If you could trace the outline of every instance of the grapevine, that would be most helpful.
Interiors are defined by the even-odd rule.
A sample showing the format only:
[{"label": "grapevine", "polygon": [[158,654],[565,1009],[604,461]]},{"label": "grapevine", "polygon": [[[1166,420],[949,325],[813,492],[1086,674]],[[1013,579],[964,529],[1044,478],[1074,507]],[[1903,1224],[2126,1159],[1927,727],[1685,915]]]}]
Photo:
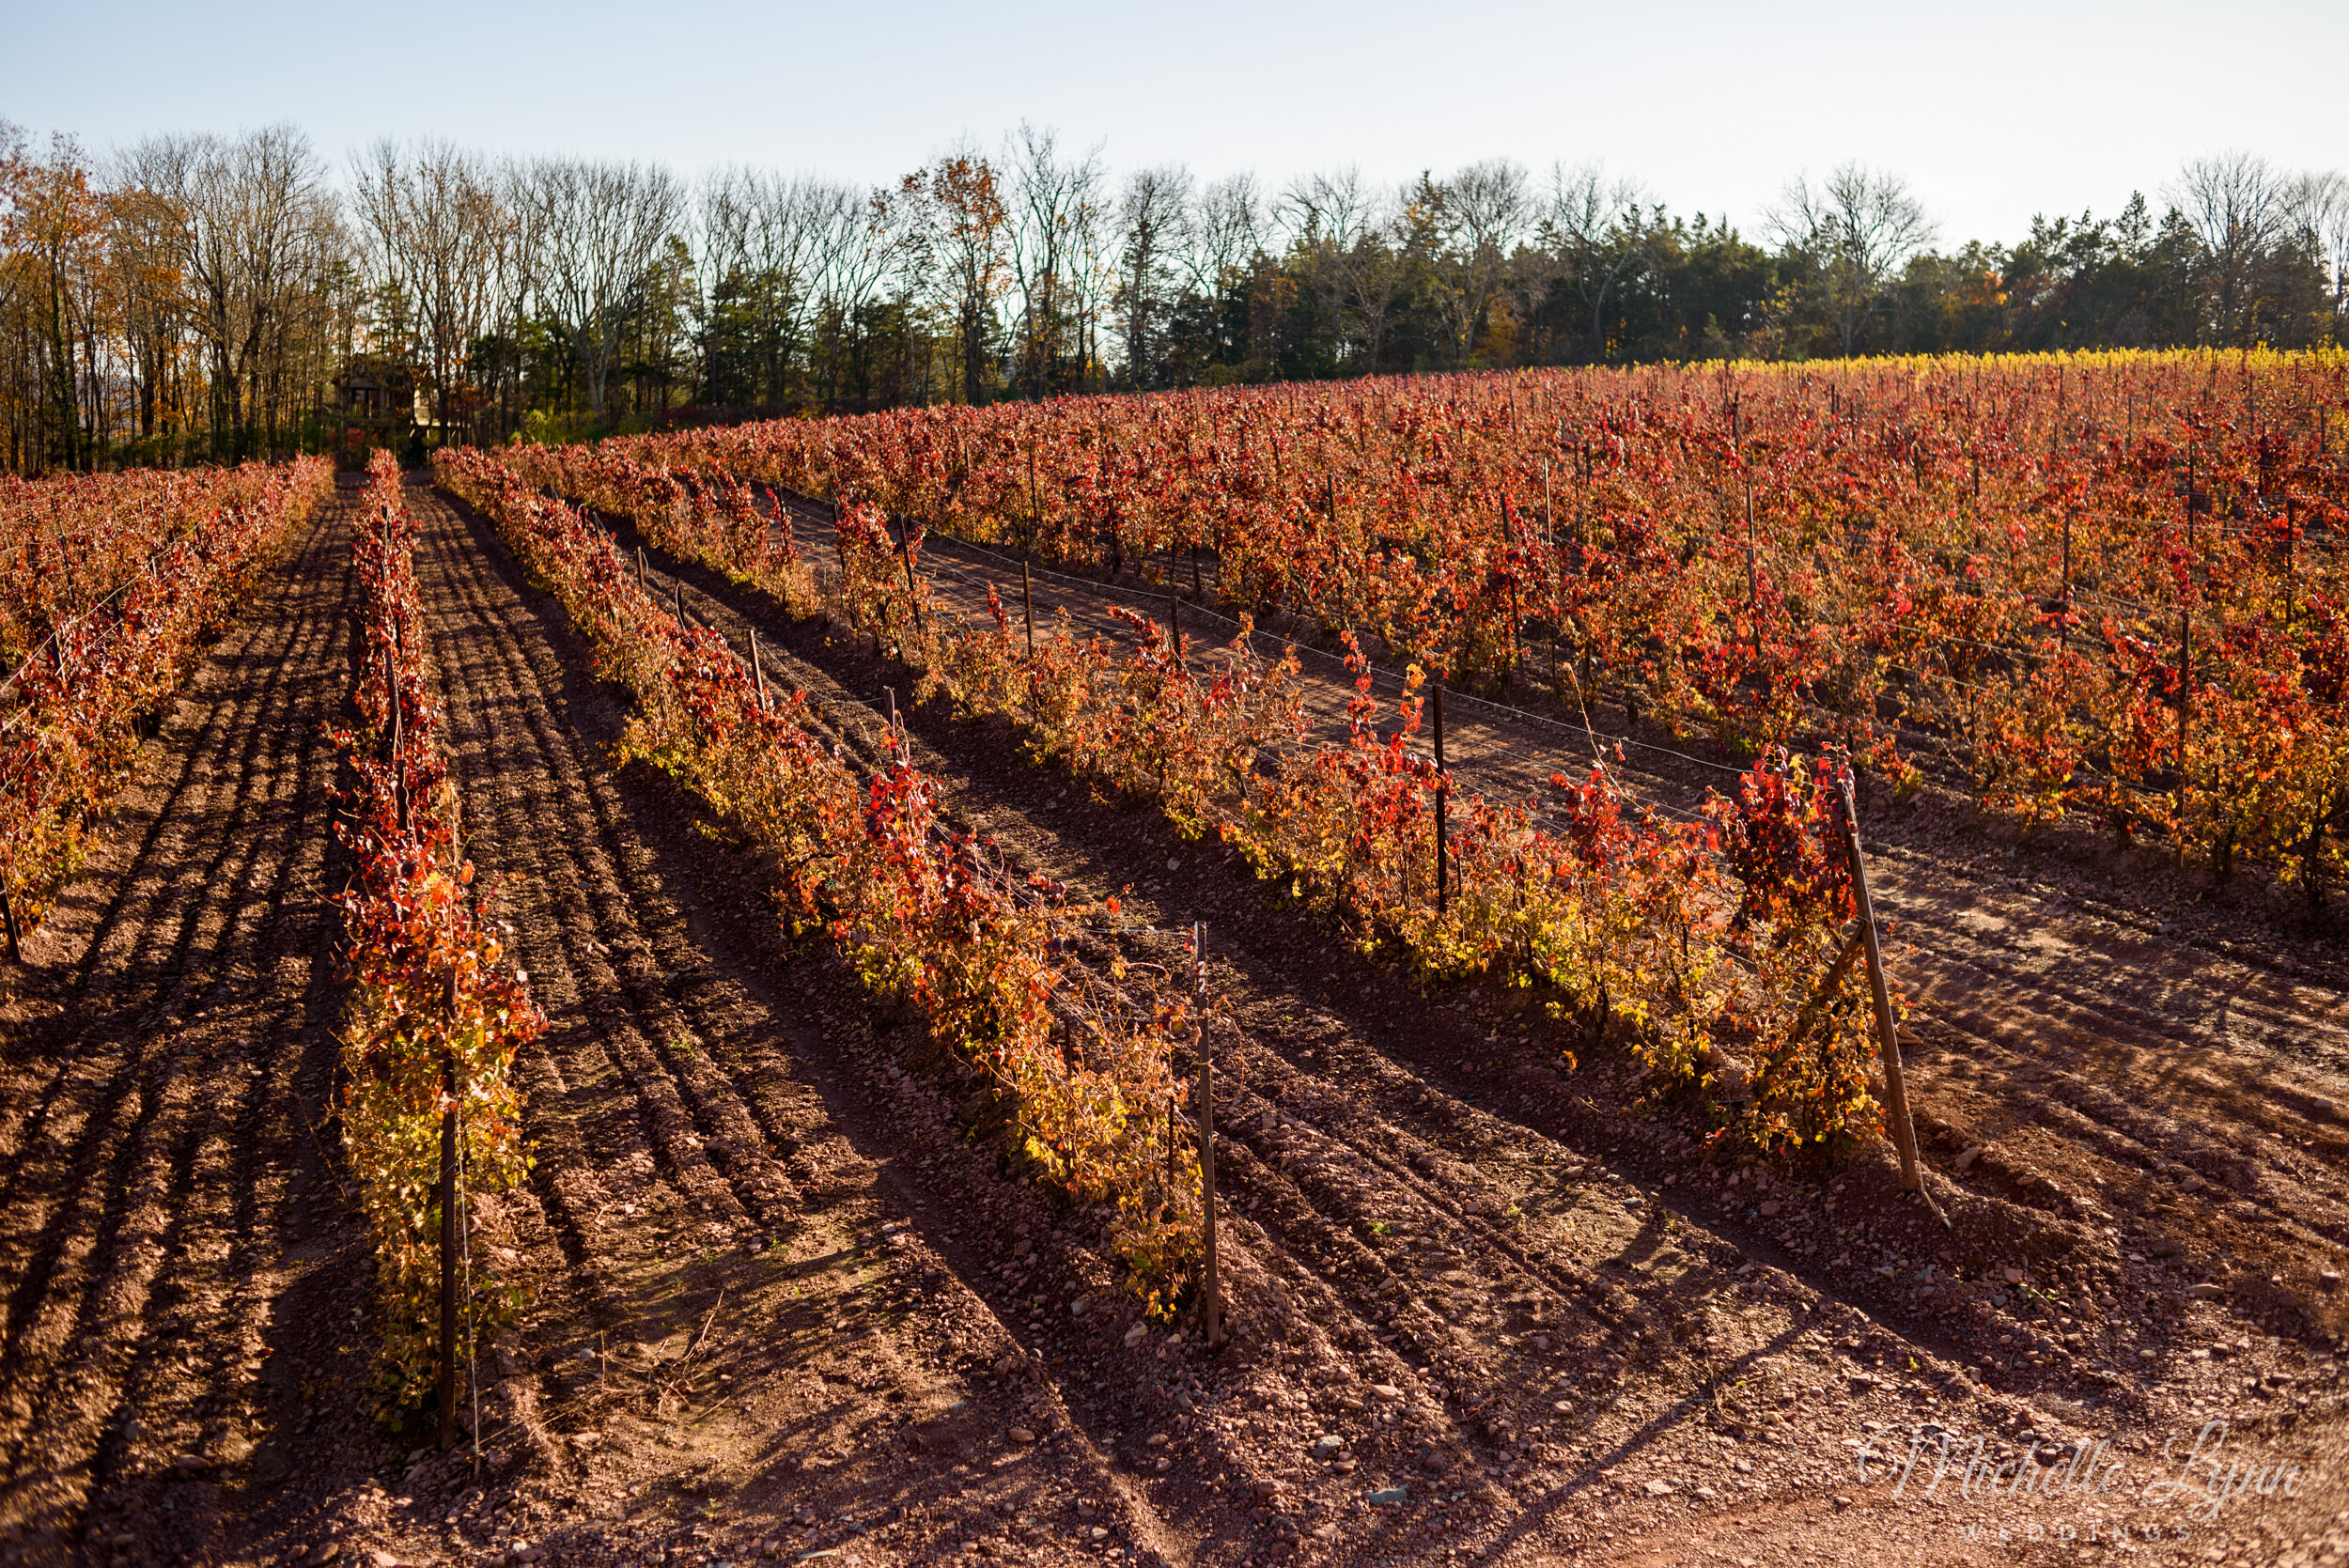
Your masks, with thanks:
[{"label": "grapevine", "polygon": [[1336,641],[1351,631],[1451,681],[1582,690],[1753,758],[1777,746],[1832,745],[1903,789],[1938,766],[1993,813],[2034,830],[2074,815],[2127,835],[2164,835],[2220,877],[2254,859],[2315,896],[2343,871],[2349,747],[2340,689],[2346,588],[2337,540],[2349,502],[2349,359],[2339,353],[2178,353],[1871,360],[1832,366],[1748,365],[1424,378],[888,412],[618,441],[601,449],[685,484],[759,478],[1080,570],[1181,586],[1206,559],[1228,607]]},{"label": "grapevine", "polygon": [[[490,890],[475,888],[474,865],[459,854],[459,808],[443,749],[444,720],[432,683],[412,560],[416,529],[403,501],[397,463],[381,452],[370,465],[366,515],[352,550],[366,645],[354,686],[357,725],[333,733],[352,776],[335,828],[355,864],[344,894],[346,986],[339,1115],[345,1148],[375,1240],[382,1342],[379,1389],[387,1411],[415,1405],[442,1370],[438,1346],[443,1116],[456,1113],[463,1195],[495,1194],[517,1187],[529,1169],[512,1060],[546,1025],[521,971],[508,967]],[[476,1329],[509,1320],[521,1305],[520,1290],[489,1257],[472,1259],[466,1318]]]},{"label": "grapevine", "polygon": [[13,560],[10,582],[22,591],[0,608],[0,895],[19,938],[39,921],[54,894],[85,861],[91,831],[131,773],[146,722],[185,680],[206,636],[221,625],[292,530],[308,517],[332,486],[332,468],[321,458],[273,468],[257,466],[198,475],[126,474],[0,483],[0,560]]},{"label": "grapevine", "polygon": [[[921,689],[1021,724],[1032,751],[1098,785],[1154,801],[1184,833],[1216,835],[1268,877],[1347,923],[1366,950],[1393,949],[1431,982],[1482,975],[1542,988],[1576,1038],[1618,1032],[1672,1083],[1703,1083],[1727,1053],[1751,1052],[1759,1066],[1742,1131],[1767,1144],[1816,1144],[1877,1126],[1867,1069],[1869,1041],[1841,989],[1822,1029],[1806,1004],[1833,967],[1828,928],[1850,917],[1826,900],[1797,896],[1789,877],[1816,874],[1836,842],[1813,800],[1794,815],[1771,808],[1785,793],[1781,763],[1758,764],[1736,800],[1714,804],[1715,821],[1672,824],[1632,800],[1603,762],[1583,781],[1555,780],[1570,826],[1563,835],[1535,825],[1532,806],[1470,798],[1449,805],[1452,897],[1434,899],[1436,794],[1448,782],[1413,745],[1423,718],[1419,675],[1391,716],[1373,699],[1367,659],[1354,646],[1359,689],[1345,743],[1306,744],[1291,660],[1258,660],[1247,628],[1201,672],[1166,627],[1128,613],[1130,647],[1059,626],[1029,653],[997,598],[984,623],[957,625],[911,577],[905,600],[887,600],[875,586],[899,580],[850,565],[889,536],[886,520],[872,508],[848,508],[842,518],[841,571],[812,608],[855,628],[919,627],[897,645],[901,657],[925,660]],[[608,499],[677,494],[635,459],[602,448],[469,458],[478,472],[507,464],[507,485],[577,489]],[[719,536],[664,505],[637,515],[652,540],[745,582],[754,574],[710,542]],[[1718,855],[1721,827],[1754,843],[1774,832],[1788,864]],[[1760,914],[1723,908],[1733,885]]]},{"label": "grapevine", "polygon": [[1195,1151],[1186,1141],[1170,1150],[1163,1128],[1181,1091],[1172,1071],[1172,1044],[1190,1032],[1190,1005],[1097,984],[1062,955],[1081,938],[1085,909],[1042,880],[1013,881],[974,835],[946,833],[938,823],[935,784],[899,757],[861,782],[836,749],[817,736],[804,691],[765,705],[742,663],[712,629],[682,623],[641,587],[609,536],[573,507],[543,498],[491,455],[461,450],[437,456],[441,483],[485,514],[591,642],[599,673],[630,691],[636,705],[620,750],[670,774],[780,861],[782,914],[789,933],[827,938],[875,994],[913,1008],[934,1037],[988,1083],[1008,1113],[1016,1156],[1074,1202],[1113,1203],[1112,1240],[1149,1312],[1168,1312],[1192,1285],[1201,1219]]}]

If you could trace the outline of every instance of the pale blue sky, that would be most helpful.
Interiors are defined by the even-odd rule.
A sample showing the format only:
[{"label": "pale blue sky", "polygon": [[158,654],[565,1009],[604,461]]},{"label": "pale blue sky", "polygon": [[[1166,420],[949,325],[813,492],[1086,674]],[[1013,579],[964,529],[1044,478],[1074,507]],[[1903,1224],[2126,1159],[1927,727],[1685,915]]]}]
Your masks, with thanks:
[{"label": "pale blue sky", "polygon": [[1856,156],[1905,174],[1938,222],[1943,240],[2019,238],[2033,211],[2116,210],[2133,188],[2155,195],[2184,157],[2233,147],[2261,151],[2287,167],[2349,168],[2349,0],[2211,5],[1682,5],[1669,9],[1475,1],[1447,6],[1204,0],[1184,8],[646,4],[377,6],[121,4],[89,7],[9,0],[0,25],[0,114],[38,132],[70,129],[100,148],[153,130],[221,130],[291,119],[334,160],[379,134],[437,133],[499,151],[566,150],[661,160],[687,175],[733,160],[878,181],[910,169],[964,132],[991,145],[1021,118],[1058,127],[1066,145],[1101,144],[1112,168],[1180,160],[1204,178],[1252,166],[1268,181],[1352,161],[1383,181],[1501,154],[1534,167],[1594,159],[1643,182],[1680,211],[1727,212],[1750,229],[1788,176]]}]

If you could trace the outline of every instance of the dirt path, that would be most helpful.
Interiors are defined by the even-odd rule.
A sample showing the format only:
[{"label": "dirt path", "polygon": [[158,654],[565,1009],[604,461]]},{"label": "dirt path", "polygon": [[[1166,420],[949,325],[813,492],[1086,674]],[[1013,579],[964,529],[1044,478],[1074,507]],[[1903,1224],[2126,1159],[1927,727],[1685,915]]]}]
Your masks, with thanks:
[{"label": "dirt path", "polygon": [[208,1560],[285,1495],[367,1469],[351,1405],[365,1347],[349,1325],[367,1293],[369,1268],[313,1128],[323,1120],[334,1061],[329,790],[336,763],[321,727],[341,709],[350,651],[343,600],[352,491],[342,490],[210,654],[145,753],[104,850],[32,939],[0,1026],[0,1281],[7,1282],[0,1365],[0,1558],[23,1563]]}]

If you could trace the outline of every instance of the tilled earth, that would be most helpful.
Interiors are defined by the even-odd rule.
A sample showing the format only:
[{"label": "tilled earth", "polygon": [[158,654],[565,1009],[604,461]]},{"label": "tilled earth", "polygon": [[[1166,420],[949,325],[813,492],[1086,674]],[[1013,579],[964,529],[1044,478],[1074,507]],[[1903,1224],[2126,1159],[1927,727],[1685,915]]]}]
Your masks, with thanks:
[{"label": "tilled earth", "polygon": [[[570,1561],[1718,1562],[2140,1560],[2332,1561],[2349,1557],[2340,1364],[2342,1131],[2339,955],[2322,942],[2218,954],[2159,932],[2148,873],[2124,892],[2046,851],[2018,863],[1917,814],[1876,851],[1904,923],[1918,1088],[1946,1230],[1906,1201],[1880,1155],[1823,1173],[1703,1159],[1700,1113],[1604,1049],[1569,1074],[1539,1014],[1480,988],[1423,995],[1225,857],[1028,761],[1004,727],[914,714],[915,759],[1016,866],[1121,897],[1139,926],[1208,925],[1230,1343],[1142,1325],[1094,1216],[1012,1179],[968,1123],[969,1084],[821,951],[786,944],[766,903],[766,868],[657,775],[611,761],[624,711],[484,523],[417,487],[427,537],[416,563],[476,862],[500,882],[515,951],[553,1024],[522,1063],[536,1168],[475,1236],[531,1286],[523,1320],[476,1345],[482,1446],[439,1455],[370,1414],[367,1255],[334,1159],[332,746],[349,675],[347,490],[210,661],[155,742],[108,852],[36,937],[0,1027],[0,1561]],[[833,733],[869,760],[894,667],[692,567],[681,570],[689,612],[770,648],[770,678],[810,688]],[[2150,1495],[2225,1418],[2224,1461],[2269,1467],[2205,1520],[2195,1492]]]}]

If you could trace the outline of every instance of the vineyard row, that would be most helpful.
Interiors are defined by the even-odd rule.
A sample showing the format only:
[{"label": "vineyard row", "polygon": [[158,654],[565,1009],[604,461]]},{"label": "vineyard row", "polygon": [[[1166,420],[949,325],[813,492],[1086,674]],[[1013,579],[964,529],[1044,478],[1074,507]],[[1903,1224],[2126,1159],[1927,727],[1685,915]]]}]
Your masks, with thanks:
[{"label": "vineyard row", "polygon": [[1147,1311],[1166,1313],[1195,1286],[1203,1234],[1196,1143],[1179,1126],[1183,1086],[1174,1072],[1174,1049],[1194,1032],[1197,1003],[1179,987],[1156,996],[1134,971],[1102,974],[1071,957],[1116,911],[1113,900],[1095,910],[1042,877],[1012,878],[980,838],[941,825],[935,785],[897,750],[862,780],[837,743],[822,736],[805,691],[769,692],[763,676],[711,629],[683,621],[648,593],[608,535],[574,507],[542,497],[495,457],[465,450],[437,456],[441,484],[482,512],[593,645],[598,672],[635,699],[621,753],[663,771],[776,859],[786,933],[828,939],[871,992],[916,1013],[933,1038],[990,1084],[1016,1158],[1075,1203],[1113,1204],[1111,1239]]},{"label": "vineyard row", "polygon": [[219,628],[290,535],[333,488],[332,468],[321,458],[282,466],[182,475],[113,475],[0,484],[0,559],[7,559],[10,597],[0,608],[0,651],[8,660],[0,684],[0,918],[11,954],[86,854],[89,833],[129,776],[145,724],[181,685],[204,639]]},{"label": "vineyard row", "polygon": [[1133,646],[1078,637],[1065,620],[1038,637],[992,599],[988,622],[959,625],[927,592],[911,535],[894,536],[877,507],[844,507],[834,536],[840,569],[821,592],[792,539],[737,480],[653,468],[606,447],[512,450],[465,460],[630,518],[659,547],[764,590],[797,615],[822,615],[871,633],[922,671],[918,692],[1020,724],[1033,749],[1095,784],[1155,801],[1185,834],[1215,834],[1269,877],[1345,919],[1368,949],[1396,948],[1431,979],[1478,974],[1541,986],[1569,1039],[1617,1034],[1674,1080],[1721,1079],[1745,1108],[1738,1131],[1768,1146],[1813,1145],[1877,1126],[1870,1072],[1876,1034],[1847,955],[1856,905],[1834,779],[1797,759],[1767,758],[1692,821],[1672,822],[1633,800],[1603,763],[1579,780],[1556,779],[1567,827],[1548,831],[1521,806],[1451,796],[1451,779],[1415,743],[1428,712],[1419,689],[1387,711],[1361,675],[1344,743],[1307,742],[1292,661],[1259,659],[1246,632],[1197,665],[1161,626],[1135,614]]},{"label": "vineyard row", "polygon": [[2316,895],[2349,868],[2349,585],[2339,546],[2349,513],[2349,356],[2257,353],[1869,362],[1829,368],[1742,365],[1460,377],[910,411],[825,422],[786,421],[613,443],[652,466],[786,486],[1092,573],[1208,589],[1239,613],[1284,614],[1334,641],[1352,635],[1450,682],[1553,683],[1570,709],[1601,698],[1754,756],[1773,745],[1831,744],[1905,788],[1916,785],[1919,745],[1943,752],[1985,808],[2032,828],[2076,815],[2123,834],[2166,833],[2221,876],[2253,856]]},{"label": "vineyard row", "polygon": [[459,1336],[506,1320],[520,1302],[491,1259],[470,1250],[471,1195],[512,1189],[528,1171],[513,1056],[546,1027],[522,973],[507,964],[491,890],[476,886],[473,863],[460,855],[460,803],[450,772],[412,559],[417,530],[405,504],[397,464],[380,452],[370,466],[366,509],[353,539],[359,653],[354,679],[355,726],[334,733],[350,780],[334,824],[353,868],[342,895],[345,1001],[337,1121],[375,1241],[383,1341],[378,1390],[387,1410],[404,1409],[436,1390],[445,1447],[460,1397]]}]

